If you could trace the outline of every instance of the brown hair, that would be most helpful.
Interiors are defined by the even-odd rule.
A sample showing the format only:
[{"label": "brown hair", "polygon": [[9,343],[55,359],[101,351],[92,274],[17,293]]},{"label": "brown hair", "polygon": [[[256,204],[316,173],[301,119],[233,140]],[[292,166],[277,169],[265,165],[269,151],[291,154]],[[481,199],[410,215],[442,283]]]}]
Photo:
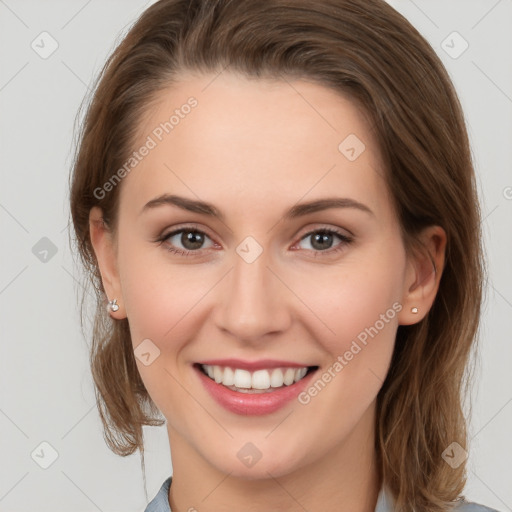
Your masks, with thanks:
[{"label": "brown hair", "polygon": [[96,290],[97,308],[94,320],[90,361],[106,442],[115,453],[125,456],[140,448],[143,457],[143,425],[162,425],[165,421],[151,416],[158,412],[137,371],[127,320],[111,322],[104,311],[105,296],[89,234],[88,216],[92,206],[102,207],[105,224],[115,231],[120,185],[99,200],[93,192],[107,182],[131,152],[137,127],[155,94],[169,86],[184,71],[216,73],[226,69],[256,78],[299,78],[315,81],[355,100],[371,119],[379,144],[388,183],[408,250],[416,246],[418,232],[425,226],[440,225],[448,235],[446,262],[436,299],[427,316],[416,325],[399,327],[390,370],[377,398],[376,449],[382,482],[392,491],[398,511],[431,512],[449,510],[464,488],[466,477],[465,463],[452,470],[440,455],[454,441],[467,448],[467,434],[463,408],[469,382],[469,361],[479,324],[483,268],[478,200],[469,144],[462,109],[447,72],[432,48],[406,19],[382,0],[161,0],[146,9],[102,68],[83,122],[71,180],[71,210],[79,253]]}]

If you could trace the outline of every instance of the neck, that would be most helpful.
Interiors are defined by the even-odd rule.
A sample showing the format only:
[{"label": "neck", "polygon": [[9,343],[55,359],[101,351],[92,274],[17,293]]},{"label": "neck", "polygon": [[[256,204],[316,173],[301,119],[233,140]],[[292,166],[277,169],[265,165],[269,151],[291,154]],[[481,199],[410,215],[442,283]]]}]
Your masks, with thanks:
[{"label": "neck", "polygon": [[285,510],[289,512],[318,512],[328,510],[344,512],[374,512],[380,487],[380,479],[375,457],[374,436],[374,405],[367,410],[362,419],[342,442],[312,462],[277,478],[271,476],[271,471],[267,472],[268,478],[249,479],[236,477],[220,471],[199,455],[188,442],[167,424],[173,465],[173,477],[169,498],[172,512],[226,512],[234,510],[242,512],[258,512],[262,510]]}]

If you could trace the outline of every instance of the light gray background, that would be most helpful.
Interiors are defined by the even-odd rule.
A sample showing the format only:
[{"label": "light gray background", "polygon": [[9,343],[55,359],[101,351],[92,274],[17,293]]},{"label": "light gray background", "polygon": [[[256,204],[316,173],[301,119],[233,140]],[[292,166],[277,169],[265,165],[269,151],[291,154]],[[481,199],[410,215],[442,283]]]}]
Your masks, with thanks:
[{"label": "light gray background", "polygon": [[[87,345],[80,331],[77,298],[81,293],[78,276],[68,245],[68,175],[71,162],[73,123],[79,104],[103,62],[130,25],[149,3],[138,0],[40,1],[0,0],[0,126],[1,156],[0,219],[2,242],[0,277],[1,352],[0,363],[0,511],[29,512],[142,511],[146,505],[138,454],[123,459],[110,452],[103,441],[88,365]],[[451,74],[466,113],[478,176],[489,265],[489,278],[483,320],[480,363],[474,392],[467,497],[502,511],[512,511],[512,438],[512,342],[510,334],[512,311],[512,57],[512,0],[389,0],[433,45]],[[148,493],[151,499],[171,470],[166,427],[146,429]],[[30,47],[33,40],[42,47],[40,34],[47,30],[59,45],[56,51],[44,60]],[[455,59],[443,49],[442,42],[458,54],[464,42],[452,34],[456,30],[470,47]],[[52,449],[40,443],[47,442],[59,456],[46,470],[39,465],[50,462]],[[57,252],[53,255],[48,241],[39,241],[47,236]],[[51,40],[45,39],[44,47],[48,52]]]}]

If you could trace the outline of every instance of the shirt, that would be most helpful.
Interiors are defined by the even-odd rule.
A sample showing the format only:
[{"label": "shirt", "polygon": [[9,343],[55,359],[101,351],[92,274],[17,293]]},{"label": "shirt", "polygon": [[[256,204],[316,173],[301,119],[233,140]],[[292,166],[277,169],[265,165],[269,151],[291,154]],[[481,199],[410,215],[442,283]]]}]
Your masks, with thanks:
[{"label": "shirt", "polygon": [[[170,506],[168,498],[172,477],[172,475],[166,479],[155,497],[147,506],[144,512],[172,512]],[[377,502],[375,512],[393,512],[393,499],[391,494],[384,486],[379,493]],[[455,510],[458,512],[499,512],[494,509],[489,508],[479,504],[464,501],[459,503]]]}]

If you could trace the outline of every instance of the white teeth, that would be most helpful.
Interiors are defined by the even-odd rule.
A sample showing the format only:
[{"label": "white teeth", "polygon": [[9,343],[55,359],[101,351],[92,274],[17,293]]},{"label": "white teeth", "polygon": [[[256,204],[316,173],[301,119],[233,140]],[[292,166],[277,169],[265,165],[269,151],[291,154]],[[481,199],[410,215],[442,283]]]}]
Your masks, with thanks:
[{"label": "white teeth", "polygon": [[223,373],[222,369],[218,366],[214,366],[214,378],[215,382],[220,383],[222,382],[223,378]]},{"label": "white teeth", "polygon": [[284,384],[286,385],[290,385],[294,382],[295,374],[295,370],[292,368],[287,368],[284,374]]},{"label": "white teeth", "polygon": [[[251,375],[249,371],[244,370],[240,369],[236,369],[234,372],[234,386],[241,388],[247,388],[247,389],[251,388]],[[215,368],[219,368],[219,371],[222,371],[220,367],[216,366]]]},{"label": "white teeth", "polygon": [[284,383],[283,380],[283,373],[281,369],[278,368],[273,370],[271,375],[270,382],[271,387],[282,387]]},{"label": "white teeth", "polygon": [[270,388],[270,376],[268,370],[258,370],[253,373],[252,378],[252,388],[259,389],[266,389]]},{"label": "white teeth", "polygon": [[234,372],[231,368],[227,367],[225,368],[224,369],[224,373],[222,381],[223,384],[227,386],[232,385],[234,385]]},{"label": "white teeth", "polygon": [[217,383],[221,383],[225,386],[242,390],[267,390],[271,388],[279,388],[285,385],[288,386],[302,379],[308,371],[308,367],[296,368],[289,368],[291,367],[257,370],[252,373],[243,369],[234,369],[229,367],[225,367],[208,365],[201,365],[206,374]]},{"label": "white teeth", "polygon": [[308,369],[306,368],[301,368],[296,370],[295,381],[297,381],[303,378],[306,374]]}]

